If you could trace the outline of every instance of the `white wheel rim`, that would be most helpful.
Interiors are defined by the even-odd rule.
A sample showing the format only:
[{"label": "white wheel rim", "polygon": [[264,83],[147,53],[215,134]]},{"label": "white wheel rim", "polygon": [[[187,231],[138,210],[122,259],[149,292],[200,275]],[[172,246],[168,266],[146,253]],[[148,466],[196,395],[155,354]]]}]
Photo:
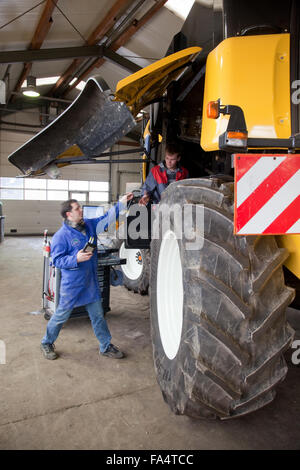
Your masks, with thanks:
[{"label": "white wheel rim", "polygon": [[125,249],[125,243],[123,242],[119,250],[119,254],[120,258],[125,258],[127,261],[125,265],[120,265],[126,277],[130,279],[130,280],[134,280],[138,279],[141,275],[143,270],[143,261],[142,256],[140,250],[132,249]]},{"label": "white wheel rim", "polygon": [[162,241],[158,260],[157,277],[157,301],[158,321],[161,340],[165,353],[170,360],[174,359],[178,351],[180,344],[182,330],[183,316],[183,292],[182,269],[179,247],[175,233],[169,229],[165,234]]}]

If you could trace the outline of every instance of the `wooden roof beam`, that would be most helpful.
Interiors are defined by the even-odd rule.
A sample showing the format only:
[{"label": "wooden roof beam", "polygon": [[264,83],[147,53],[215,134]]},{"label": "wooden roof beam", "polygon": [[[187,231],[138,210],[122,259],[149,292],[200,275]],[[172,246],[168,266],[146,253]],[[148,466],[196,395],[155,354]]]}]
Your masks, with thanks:
[{"label": "wooden roof beam", "polygon": [[[126,7],[130,0],[117,0],[104,18],[90,35],[87,40],[88,45],[92,45],[97,44],[100,40],[113,26],[117,20],[117,16],[120,10]],[[51,89],[50,94],[54,94],[72,75],[77,68],[82,64],[85,59],[75,59],[61,76],[56,83]]]},{"label": "wooden roof beam", "polygon": [[[37,26],[30,44],[28,49],[40,49],[44,40],[48,33],[52,24],[51,16],[58,0],[47,0],[47,1]],[[14,90],[16,92],[20,91],[22,85],[25,80],[30,73],[32,67],[32,63],[24,63],[23,69],[20,75]],[[14,100],[15,95],[11,95],[11,100]]]},{"label": "wooden roof beam", "polygon": [[[157,0],[156,4],[152,6],[144,16],[139,20],[133,20],[130,26],[111,44],[110,49],[114,51],[118,50],[122,46],[143,26],[163,7],[167,0]],[[100,58],[95,60],[78,78],[72,85],[67,88],[63,95],[64,96],[66,95],[82,81],[86,78],[95,67],[99,67],[105,62],[105,58]]]},{"label": "wooden roof beam", "polygon": [[53,21],[51,16],[59,0],[47,0],[47,1],[40,19],[29,47],[29,49],[40,49],[51,27]]},{"label": "wooden roof beam", "polygon": [[131,0],[117,0],[116,2],[109,11],[105,17],[91,34],[88,38],[87,41],[89,45],[94,45],[113,27],[117,20],[118,13],[122,10],[129,4]]}]

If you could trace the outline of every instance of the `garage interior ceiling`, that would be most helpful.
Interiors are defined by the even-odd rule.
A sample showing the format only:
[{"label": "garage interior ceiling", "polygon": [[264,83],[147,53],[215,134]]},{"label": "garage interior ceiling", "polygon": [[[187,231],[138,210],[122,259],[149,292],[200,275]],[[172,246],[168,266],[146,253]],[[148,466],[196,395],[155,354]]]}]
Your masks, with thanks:
[{"label": "garage interior ceiling", "polygon": [[[2,0],[0,4],[0,79],[6,83],[6,104],[1,105],[3,112],[7,107],[20,109],[28,106],[28,100],[21,95],[22,85],[30,74],[38,79],[53,76],[59,77],[54,84],[38,86],[38,90],[42,96],[60,100],[74,100],[80,91],[75,87],[82,81],[86,81],[90,76],[101,75],[113,91],[117,82],[142,67],[149,65],[154,61],[164,57],[174,35],[180,31],[184,19],[169,9],[177,0],[85,0],[24,0],[20,1]],[[192,6],[193,0],[187,0],[186,5]]]}]

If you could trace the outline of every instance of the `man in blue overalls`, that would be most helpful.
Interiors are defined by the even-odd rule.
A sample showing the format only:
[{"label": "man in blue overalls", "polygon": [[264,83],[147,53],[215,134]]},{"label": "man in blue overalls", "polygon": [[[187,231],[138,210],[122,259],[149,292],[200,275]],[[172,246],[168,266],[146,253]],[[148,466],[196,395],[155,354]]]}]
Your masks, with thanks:
[{"label": "man in blue overalls", "polygon": [[97,274],[97,249],[93,252],[84,252],[83,247],[92,236],[97,241],[97,235],[118,218],[120,210],[124,208],[127,201],[133,198],[133,193],[128,193],[102,217],[93,219],[83,219],[83,210],[77,201],[73,199],[66,201],[62,204],[61,214],[64,219],[62,227],[53,236],[51,248],[51,254],[54,266],[61,270],[61,279],[59,305],[47,325],[46,333],[41,343],[41,349],[46,359],[54,360],[59,356],[54,350],[54,344],[64,323],[68,320],[74,307],[85,306],[90,318],[94,332],[100,344],[100,352],[103,356],[120,359],[125,355],[111,343],[111,335],[104,317]]}]

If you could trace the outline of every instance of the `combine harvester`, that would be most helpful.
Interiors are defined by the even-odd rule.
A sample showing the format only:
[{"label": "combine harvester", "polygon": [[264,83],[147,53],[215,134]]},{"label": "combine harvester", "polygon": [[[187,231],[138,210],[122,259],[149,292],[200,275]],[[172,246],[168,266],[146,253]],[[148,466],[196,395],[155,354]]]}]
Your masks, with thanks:
[{"label": "combine harvester", "polygon": [[[108,92],[89,81],[84,92],[57,120],[9,157],[10,161],[26,175],[39,175],[51,168],[54,175],[57,168],[67,164],[91,160],[109,147],[134,126],[134,118],[140,110],[151,104],[151,121],[149,127],[151,150],[142,164],[145,176],[154,161],[162,159],[166,141],[179,139],[183,146],[182,164],[190,171],[191,179],[172,183],[164,193],[154,221],[154,228],[160,237],[151,241],[150,305],[154,363],[158,382],[165,400],[175,413],[196,417],[230,419],[256,410],[273,401],[276,387],[286,376],[287,368],[283,355],[292,344],[294,332],[286,322],[286,309],[296,296],[299,302],[300,254],[300,129],[297,87],[300,76],[299,51],[300,2],[289,0],[283,3],[263,0],[247,2],[226,1],[196,2],[181,31],[174,39],[166,57],[119,82],[112,102]],[[192,220],[189,232],[195,232],[198,207],[204,220],[200,249],[189,249],[190,237],[176,237],[173,216],[167,230],[162,222],[163,211],[171,208],[192,206]],[[64,157],[62,153],[75,144],[81,151],[81,156]],[[109,122],[104,118],[111,112]]]}]

